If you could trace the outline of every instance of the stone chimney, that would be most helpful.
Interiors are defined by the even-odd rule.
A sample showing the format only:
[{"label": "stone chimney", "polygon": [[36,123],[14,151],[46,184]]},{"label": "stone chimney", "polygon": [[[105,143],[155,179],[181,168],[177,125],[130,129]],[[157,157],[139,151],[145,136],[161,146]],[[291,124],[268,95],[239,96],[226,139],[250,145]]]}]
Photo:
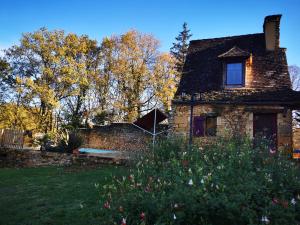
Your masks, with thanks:
[{"label": "stone chimney", "polygon": [[264,28],[266,50],[271,51],[277,50],[279,48],[280,36],[280,20],[282,15],[272,15],[265,17],[263,28]]}]

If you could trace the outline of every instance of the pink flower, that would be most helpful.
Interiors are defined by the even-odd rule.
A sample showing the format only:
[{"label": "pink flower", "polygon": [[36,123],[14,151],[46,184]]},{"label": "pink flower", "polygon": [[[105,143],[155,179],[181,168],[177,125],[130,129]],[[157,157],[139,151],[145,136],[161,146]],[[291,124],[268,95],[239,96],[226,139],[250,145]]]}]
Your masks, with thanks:
[{"label": "pink flower", "polygon": [[149,192],[151,192],[151,189],[149,185],[148,184],[144,190],[144,191],[148,193]]},{"label": "pink flower", "polygon": [[128,176],[128,178],[131,182],[134,178],[134,174],[133,176],[132,174]]},{"label": "pink flower", "polygon": [[279,202],[280,201],[276,198],[273,198],[272,203],[274,204],[278,204]]},{"label": "pink flower", "polygon": [[145,219],[145,213],[143,211],[140,215],[140,219],[143,220]]},{"label": "pink flower", "polygon": [[106,201],[103,206],[104,208],[109,209],[110,209],[110,205],[108,201]]},{"label": "pink flower", "polygon": [[126,219],[124,218],[122,218],[121,225],[126,225]]}]

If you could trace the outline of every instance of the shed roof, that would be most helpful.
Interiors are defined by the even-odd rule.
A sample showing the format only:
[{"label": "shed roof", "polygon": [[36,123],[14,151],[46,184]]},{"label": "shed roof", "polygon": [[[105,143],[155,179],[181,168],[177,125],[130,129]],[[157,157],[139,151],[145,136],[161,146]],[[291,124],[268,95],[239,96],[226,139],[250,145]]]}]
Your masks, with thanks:
[{"label": "shed roof", "polygon": [[156,110],[156,125],[165,120],[166,118],[167,120],[167,116],[161,111],[159,109],[154,109],[142,117],[138,119],[134,122],[134,124],[148,131],[150,131],[153,129],[155,120],[155,110]]}]

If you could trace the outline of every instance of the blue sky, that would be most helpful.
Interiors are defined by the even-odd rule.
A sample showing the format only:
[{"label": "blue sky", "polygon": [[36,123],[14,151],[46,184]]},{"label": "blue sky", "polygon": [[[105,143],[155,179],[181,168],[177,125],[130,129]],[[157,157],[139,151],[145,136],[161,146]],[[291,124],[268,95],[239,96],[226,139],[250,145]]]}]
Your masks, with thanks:
[{"label": "blue sky", "polygon": [[266,15],[277,14],[283,14],[281,25],[281,46],[287,48],[288,61],[289,65],[296,64],[300,66],[300,0],[258,0],[244,1],[240,0],[234,1],[227,0],[193,1],[150,0],[146,1],[128,0],[119,1],[115,0],[98,1],[94,0],[46,0],[42,1],[26,0],[0,0],[0,49],[7,48],[13,44],[17,44],[23,32],[32,32],[41,27],[46,27],[50,29],[62,29],[68,32],[73,32],[79,34],[87,34],[93,39],[101,40],[104,36],[109,36],[113,34],[121,34],[130,29],[136,29],[142,32],[152,34],[161,41],[161,51],[168,51],[175,37],[181,29],[182,23],[187,22],[193,34],[192,39],[197,39],[245,34],[252,33],[262,32],[263,19]]}]

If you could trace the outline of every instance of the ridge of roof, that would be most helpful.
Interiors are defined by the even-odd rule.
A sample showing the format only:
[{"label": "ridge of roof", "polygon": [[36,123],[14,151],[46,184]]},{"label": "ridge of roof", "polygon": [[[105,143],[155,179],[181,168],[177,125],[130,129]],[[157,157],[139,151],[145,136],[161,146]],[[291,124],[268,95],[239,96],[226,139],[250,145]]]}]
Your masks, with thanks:
[{"label": "ridge of roof", "polygon": [[218,56],[219,58],[234,57],[241,56],[245,57],[249,57],[250,55],[251,54],[247,51],[245,51],[236,46],[233,47],[224,53],[223,53]]},{"label": "ridge of roof", "polygon": [[205,41],[209,41],[216,40],[214,41],[225,39],[239,38],[253,36],[260,36],[265,34],[263,33],[255,33],[251,34],[238,35],[230,36],[226,36],[222,37],[212,38],[201,39],[191,40],[190,43],[195,43]]}]

